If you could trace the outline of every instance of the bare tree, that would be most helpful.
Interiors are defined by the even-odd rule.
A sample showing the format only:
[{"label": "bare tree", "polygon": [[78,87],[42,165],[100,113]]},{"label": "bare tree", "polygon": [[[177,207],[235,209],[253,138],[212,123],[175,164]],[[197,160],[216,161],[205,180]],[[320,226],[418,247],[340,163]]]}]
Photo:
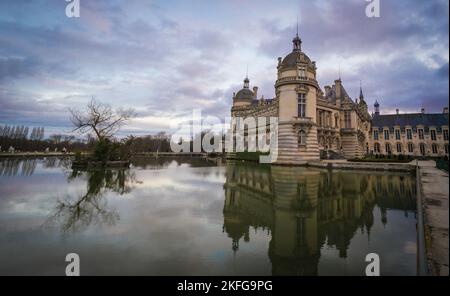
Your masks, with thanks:
[{"label": "bare tree", "polygon": [[77,109],[69,109],[71,116],[71,121],[75,127],[73,131],[77,131],[81,134],[90,133],[88,132],[93,131],[99,140],[107,139],[113,137],[115,133],[119,131],[121,127],[125,124],[132,118],[136,116],[134,109],[123,109],[121,108],[114,110],[109,105],[98,102],[93,97],[84,112]]}]

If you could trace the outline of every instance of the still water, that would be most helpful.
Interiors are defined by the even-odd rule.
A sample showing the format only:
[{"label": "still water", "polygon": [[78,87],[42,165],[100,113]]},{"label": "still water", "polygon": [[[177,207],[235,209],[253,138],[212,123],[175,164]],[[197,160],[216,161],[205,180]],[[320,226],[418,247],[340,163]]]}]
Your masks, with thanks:
[{"label": "still water", "polygon": [[0,275],[65,275],[65,256],[69,253],[79,253],[81,264],[81,275],[364,275],[366,266],[365,257],[367,253],[376,253],[381,257],[381,275],[416,275],[416,214],[415,179],[411,175],[346,171],[330,171],[307,168],[277,167],[236,164],[217,165],[200,159],[172,159],[168,158],[135,160],[130,170],[78,172],[70,170],[70,159],[47,158],[22,160],[16,159],[0,160]]}]

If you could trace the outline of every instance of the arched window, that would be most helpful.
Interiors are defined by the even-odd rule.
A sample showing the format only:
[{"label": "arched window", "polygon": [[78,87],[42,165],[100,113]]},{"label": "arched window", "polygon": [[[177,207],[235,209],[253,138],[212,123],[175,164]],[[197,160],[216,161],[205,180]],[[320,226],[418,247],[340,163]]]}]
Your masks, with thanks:
[{"label": "arched window", "polygon": [[302,146],[305,145],[306,145],[306,135],[305,131],[301,130],[300,129],[298,136],[298,144]]},{"label": "arched window", "polygon": [[380,153],[380,144],[379,143],[375,143],[374,146],[374,152],[376,153]]}]

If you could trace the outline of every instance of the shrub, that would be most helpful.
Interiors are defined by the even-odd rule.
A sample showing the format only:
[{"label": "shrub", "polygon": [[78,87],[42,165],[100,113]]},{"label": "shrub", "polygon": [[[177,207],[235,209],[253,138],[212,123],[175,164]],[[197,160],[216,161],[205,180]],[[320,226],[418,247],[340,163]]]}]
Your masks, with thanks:
[{"label": "shrub", "polygon": [[81,161],[82,159],[82,155],[80,151],[77,151],[75,154],[75,161]]}]

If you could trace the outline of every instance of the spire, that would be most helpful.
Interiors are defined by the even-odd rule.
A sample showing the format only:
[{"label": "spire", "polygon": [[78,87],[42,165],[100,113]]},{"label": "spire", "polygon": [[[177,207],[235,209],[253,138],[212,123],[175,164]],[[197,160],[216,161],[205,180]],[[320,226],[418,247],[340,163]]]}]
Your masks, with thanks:
[{"label": "spire", "polygon": [[360,101],[364,101],[364,97],[362,89],[362,83],[360,79],[360,93],[359,97]]},{"label": "spire", "polygon": [[298,34],[299,29],[298,31],[299,26],[298,17],[297,15],[297,30],[295,38],[292,40],[293,44],[293,50],[296,51],[296,50],[301,51],[301,44],[302,42]]}]

